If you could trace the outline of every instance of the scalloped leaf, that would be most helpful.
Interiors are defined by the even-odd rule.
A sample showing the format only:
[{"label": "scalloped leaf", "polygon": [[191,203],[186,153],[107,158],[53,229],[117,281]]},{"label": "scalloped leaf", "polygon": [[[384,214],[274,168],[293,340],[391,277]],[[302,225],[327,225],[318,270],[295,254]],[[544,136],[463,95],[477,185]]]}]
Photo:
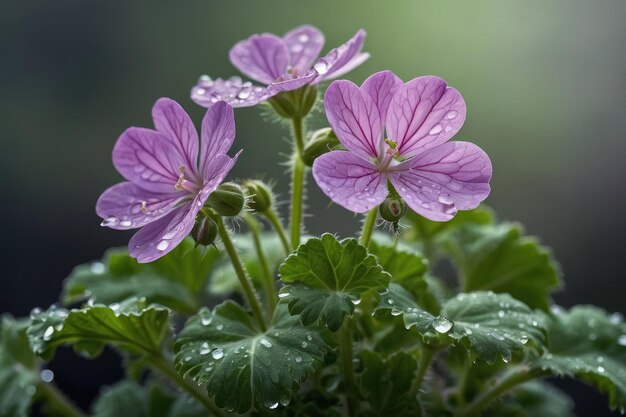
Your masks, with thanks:
[{"label": "scalloped leaf", "polygon": [[396,284],[391,284],[388,292],[382,295],[378,310],[391,310],[391,314],[395,316],[402,315],[406,329],[414,328],[427,339],[435,338],[444,343],[459,343],[474,357],[478,357],[488,363],[493,363],[499,358],[508,363],[514,355],[523,353],[529,341],[531,346],[538,347],[544,345],[545,331],[541,322],[528,306],[506,294],[498,294],[491,292],[462,293],[444,303],[440,316],[435,316],[422,309],[405,289]]},{"label": "scalloped leaf", "polygon": [[191,315],[197,311],[197,296],[204,287],[210,272],[215,266],[220,256],[219,252],[213,248],[195,248],[192,239],[186,239],[172,251],[165,256],[152,263],[141,264],[128,255],[128,248],[116,248],[108,250],[101,261],[76,266],[64,282],[63,303],[68,304],[89,298],[96,302],[104,304],[118,303],[133,297],[145,297],[150,303],[157,303]]},{"label": "scalloped leaf", "polygon": [[299,383],[314,370],[317,364],[323,360],[327,347],[319,329],[304,327],[297,317],[290,316],[285,306],[279,304],[270,328],[265,333],[256,328],[250,315],[239,305],[231,301],[227,301],[211,311],[204,309],[197,315],[190,318],[174,343],[176,353],[175,366],[182,374],[191,376],[198,384],[205,385],[210,396],[215,398],[216,405],[242,414],[253,406],[259,409],[275,409],[290,402],[292,394]]},{"label": "scalloped leaf", "polygon": [[330,330],[335,331],[339,329],[346,315],[352,315],[357,304],[361,302],[362,297],[374,295],[387,287],[391,276],[382,270],[375,256],[368,254],[367,250],[354,239],[346,239],[339,241],[332,235],[327,233],[318,238],[311,238],[304,243],[280,265],[281,280],[287,284],[279,291],[282,301],[288,303],[290,313],[294,315],[299,314],[303,324],[307,325],[319,321],[327,326]]},{"label": "scalloped leaf", "polygon": [[145,299],[131,299],[122,303],[109,306],[99,305],[88,306],[80,309],[67,310],[53,306],[48,311],[32,313],[31,317],[32,321],[27,333],[30,345],[34,352],[47,360],[53,357],[57,347],[63,345],[73,345],[74,349],[91,357],[98,355],[106,344],[134,353],[159,353],[163,341],[169,329],[169,310],[163,307],[147,305]]},{"label": "scalloped leaf", "polygon": [[575,377],[592,385],[602,392],[608,395],[609,404],[612,409],[618,408],[623,413],[626,407],[626,327],[620,314],[609,315],[602,309],[591,306],[577,306],[568,311],[558,308],[553,309],[553,316],[545,318],[548,331],[548,352],[534,361],[531,365],[559,376]]},{"label": "scalloped leaf", "polygon": [[463,288],[465,292],[485,290],[509,294],[533,308],[548,309],[550,304],[550,292],[560,286],[560,270],[549,249],[540,245],[535,238],[524,236],[522,226],[517,224],[504,223],[497,225],[465,225],[445,237],[444,246],[459,271]]}]

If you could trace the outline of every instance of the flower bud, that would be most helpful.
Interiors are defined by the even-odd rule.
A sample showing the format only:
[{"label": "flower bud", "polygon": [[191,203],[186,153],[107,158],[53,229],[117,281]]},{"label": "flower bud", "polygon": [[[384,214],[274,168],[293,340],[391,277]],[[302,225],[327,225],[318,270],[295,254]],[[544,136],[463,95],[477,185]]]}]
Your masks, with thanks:
[{"label": "flower bud", "polygon": [[238,184],[230,182],[222,184],[214,191],[210,194],[207,200],[207,204],[221,216],[237,216],[242,210],[245,203],[245,198],[242,189]]},{"label": "flower bud", "polygon": [[253,210],[257,212],[263,212],[272,207],[273,199],[272,193],[270,187],[260,180],[246,180],[243,184],[249,199],[248,202],[248,206]]},{"label": "flower bud", "polygon": [[314,160],[323,154],[328,152],[340,144],[339,143],[338,139],[331,128],[324,128],[314,132],[311,138],[306,145],[303,154],[303,159],[305,163],[309,167],[313,165]]},{"label": "flower bud", "polygon": [[385,220],[391,222],[398,222],[407,212],[407,206],[403,199],[396,197],[387,197],[381,205],[380,204],[379,210],[380,216]]},{"label": "flower bud", "polygon": [[195,223],[191,233],[191,235],[197,245],[207,246],[213,243],[217,235],[218,231],[217,225],[214,220],[206,216],[201,216]]}]

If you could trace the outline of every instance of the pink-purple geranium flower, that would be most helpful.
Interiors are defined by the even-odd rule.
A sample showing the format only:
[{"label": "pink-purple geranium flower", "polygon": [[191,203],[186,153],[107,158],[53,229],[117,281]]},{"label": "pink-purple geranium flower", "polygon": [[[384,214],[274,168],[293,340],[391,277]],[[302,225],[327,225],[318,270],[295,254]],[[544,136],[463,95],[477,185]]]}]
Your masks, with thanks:
[{"label": "pink-purple geranium flower", "polygon": [[226,155],[232,145],[235,135],[234,114],[231,106],[223,102],[217,104],[208,110],[202,122],[200,141],[191,119],[178,103],[170,99],[161,98],[154,105],[152,115],[156,130],[134,127],[129,128],[120,136],[113,150],[113,164],[127,181],[116,184],[105,191],[97,202],[96,213],[104,219],[101,225],[120,230],[141,228],[129,241],[129,253],[141,263],[150,262],[166,254],[178,245],[192,230],[197,215],[209,196],[219,185],[232,168],[239,154],[232,158]]},{"label": "pink-purple geranium flower", "polygon": [[443,79],[432,76],[419,77],[405,83],[389,70],[371,75],[360,88],[351,82],[343,80],[332,82],[325,95],[324,104],[328,120],[339,140],[348,151],[335,150],[323,155],[313,163],[313,176],[323,192],[336,203],[355,213],[363,213],[381,204],[389,193],[388,180],[413,211],[431,220],[448,221],[459,211],[475,208],[490,192],[489,182],[492,172],[492,165],[486,153],[473,143],[449,140],[461,127],[466,117],[466,106],[458,91],[448,86]]},{"label": "pink-purple geranium flower", "polygon": [[316,84],[322,81],[338,77],[353,69],[365,61],[370,55],[361,51],[365,37],[365,30],[360,30],[347,42],[332,50],[324,56],[318,59],[319,54],[324,44],[324,36],[316,27],[305,25],[296,28],[281,37],[268,33],[253,35],[247,39],[237,43],[230,51],[230,60],[234,66],[251,79],[260,82],[262,86],[243,81],[238,77],[233,77],[227,80],[219,79],[213,80],[207,76],[202,76],[196,86],[192,87],[191,98],[198,104],[207,108],[219,101],[226,101],[234,107],[244,107],[253,106],[281,92],[294,90],[309,84]]}]

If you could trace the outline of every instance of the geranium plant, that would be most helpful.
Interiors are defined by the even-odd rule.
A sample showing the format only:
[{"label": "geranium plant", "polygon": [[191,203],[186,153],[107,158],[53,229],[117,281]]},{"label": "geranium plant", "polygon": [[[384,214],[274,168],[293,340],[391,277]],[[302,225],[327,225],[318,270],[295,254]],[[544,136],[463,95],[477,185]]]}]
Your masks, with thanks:
[{"label": "geranium plant", "polygon": [[[623,412],[626,401],[626,327],[621,316],[587,305],[566,310],[553,304],[549,294],[560,286],[560,270],[550,251],[525,234],[520,224],[497,221],[490,209],[478,205],[489,196],[492,165],[486,153],[474,143],[452,140],[467,117],[462,95],[439,77],[419,76],[405,83],[390,70],[373,74],[359,86],[343,79],[324,84],[363,63],[369,54],[361,52],[365,31],[320,58],[324,35],[312,26],[300,26],[281,37],[270,34],[254,35],[231,48],[232,65],[263,86],[233,78],[213,80],[204,75],[192,90],[191,99],[208,109],[198,128],[179,104],[167,98],[158,99],[152,110],[154,127],[132,127],[123,132],[113,149],[113,163],[124,180],[103,192],[95,207],[104,227],[137,230],[126,248],[109,249],[101,260],[76,267],[66,280],[58,305],[33,310],[29,318],[2,317],[0,340],[0,415],[26,416],[35,400],[48,414],[75,417],[86,415],[55,387],[52,372],[45,367],[60,346],[72,346],[76,352],[94,358],[108,345],[118,350],[127,378],[104,390],[89,412],[96,416],[439,416],[572,416],[572,400],[543,379],[553,376],[579,378],[607,394],[609,406]],[[253,158],[244,151],[228,156],[237,144],[234,108],[257,105],[267,108],[292,131],[290,207],[286,219],[280,217],[271,185],[254,177],[226,182],[237,159]],[[331,201],[364,218],[362,230],[356,237],[338,237],[331,229],[320,236],[307,236],[303,221],[305,186],[310,171],[315,183]],[[305,128],[312,109],[323,108],[329,126],[312,132]],[[456,275],[443,280],[441,264],[453,264]]]}]

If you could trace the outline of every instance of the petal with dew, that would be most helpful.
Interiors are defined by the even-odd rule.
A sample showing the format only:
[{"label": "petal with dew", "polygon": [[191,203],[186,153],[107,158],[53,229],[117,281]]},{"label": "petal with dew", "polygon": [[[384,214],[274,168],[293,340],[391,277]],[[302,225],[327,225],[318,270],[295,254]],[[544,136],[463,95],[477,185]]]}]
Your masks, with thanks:
[{"label": "petal with dew", "polygon": [[313,177],[323,192],[334,202],[355,213],[364,213],[381,204],[388,194],[385,176],[378,171],[374,165],[349,152],[341,151],[332,151],[317,158],[313,165]]},{"label": "petal with dew", "polygon": [[161,133],[150,129],[131,127],[122,133],[115,145],[113,151],[113,163],[120,173],[129,181],[146,190],[159,193],[168,193],[173,192],[181,171],[181,166],[186,171],[190,170],[186,160],[171,141]]},{"label": "petal with dew", "polygon": [[400,87],[392,99],[386,118],[386,125],[388,136],[398,144],[398,150],[400,155],[406,158],[416,155],[425,150],[436,146],[449,140],[462,126],[466,116],[466,107],[462,97],[456,89],[449,87],[442,78],[431,76],[425,76],[416,78]]},{"label": "petal with dew", "polygon": [[368,94],[363,94],[359,87],[349,81],[339,80],[332,83],[326,91],[324,99],[324,105],[328,121],[343,146],[365,159],[376,158],[382,150],[379,146],[383,133],[383,125],[374,101]]},{"label": "petal with dew", "polygon": [[155,127],[160,132],[165,136],[169,138],[184,158],[186,162],[186,166],[195,176],[197,169],[197,163],[198,147],[199,143],[196,129],[191,119],[181,106],[174,100],[167,98],[160,98],[156,102],[152,110],[152,115]]},{"label": "petal with dew", "polygon": [[353,69],[369,58],[369,54],[360,52],[365,40],[366,33],[362,28],[347,42],[332,50],[324,56],[318,59],[313,66],[318,75],[313,84],[316,84],[322,81],[338,77]]},{"label": "petal with dew", "polygon": [[202,121],[201,132],[201,136],[202,142],[201,147],[200,166],[204,167],[208,161],[220,154],[226,154],[230,149],[233,143],[235,136],[235,122],[233,108],[228,104],[224,102],[219,102],[208,109]]},{"label": "petal with dew", "polygon": [[253,106],[267,99],[273,95],[265,87],[254,85],[250,82],[243,82],[240,77],[232,77],[226,80],[220,78],[213,80],[207,76],[202,76],[196,85],[191,89],[191,99],[197,104],[203,107],[208,108],[219,102],[223,101],[236,108],[247,107]]},{"label": "petal with dew", "polygon": [[107,189],[99,198],[96,204],[96,212],[103,220],[102,225],[113,229],[122,230],[138,228],[164,217],[174,209],[187,194],[183,192],[165,193],[155,193],[147,191],[130,182],[121,182]]},{"label": "petal with dew", "polygon": [[469,210],[478,206],[490,194],[490,187],[489,183],[492,173],[492,167],[490,159],[482,149],[472,143],[455,141],[443,144],[422,153],[412,159],[397,166],[388,175],[396,190],[402,197],[413,211],[433,221],[448,221],[460,210]]},{"label": "petal with dew", "polygon": [[280,77],[278,80],[268,86],[268,90],[272,96],[281,92],[288,91],[292,91],[300,88],[311,83],[315,79],[316,75],[315,71],[311,71],[305,75],[298,75],[296,76],[288,75]]},{"label": "petal with dew", "polygon": [[403,81],[392,72],[387,70],[376,73],[367,78],[361,86],[361,90],[366,92],[373,100],[379,112],[380,117],[383,122],[386,120],[387,111],[391,101],[398,88],[403,85]]},{"label": "petal with dew", "polygon": [[232,47],[229,56],[232,64],[244,74],[252,79],[266,84],[270,84],[279,77],[287,72],[290,57],[287,46],[283,40],[275,35],[271,34],[251,35],[248,39],[239,42]]},{"label": "petal with dew", "polygon": [[313,26],[309,25],[303,25],[292,30],[283,36],[283,40],[287,46],[290,54],[290,66],[301,72],[306,72],[310,67],[318,56],[324,44],[324,36],[320,30]]}]

